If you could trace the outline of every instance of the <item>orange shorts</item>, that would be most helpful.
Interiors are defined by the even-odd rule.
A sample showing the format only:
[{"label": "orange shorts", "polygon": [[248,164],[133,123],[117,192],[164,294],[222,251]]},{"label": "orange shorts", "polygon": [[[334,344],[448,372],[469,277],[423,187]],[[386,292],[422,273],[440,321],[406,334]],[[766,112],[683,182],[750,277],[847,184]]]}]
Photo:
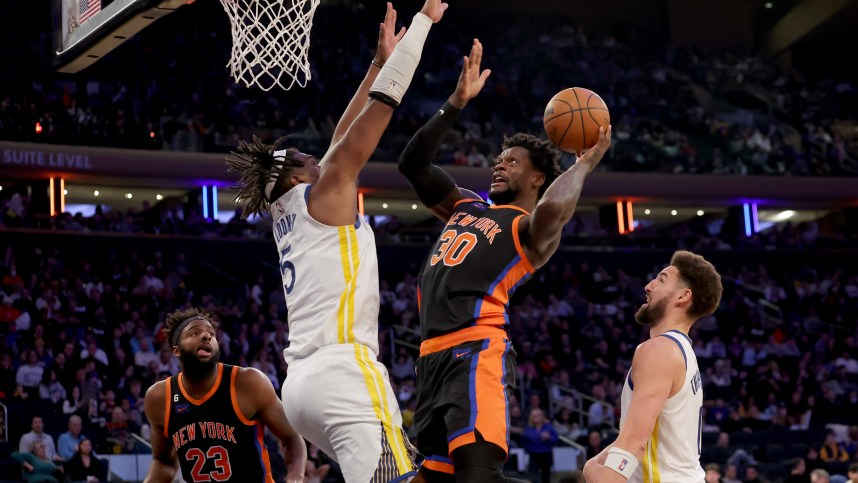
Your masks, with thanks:
[{"label": "orange shorts", "polygon": [[427,458],[423,465],[428,469],[448,473],[453,473],[451,457],[454,450],[464,445],[480,441],[490,442],[508,452],[509,434],[508,400],[514,389],[516,373],[515,354],[504,330],[494,327],[481,327],[477,326],[427,340],[421,346],[421,355],[416,364],[418,396],[415,418],[419,452]]}]

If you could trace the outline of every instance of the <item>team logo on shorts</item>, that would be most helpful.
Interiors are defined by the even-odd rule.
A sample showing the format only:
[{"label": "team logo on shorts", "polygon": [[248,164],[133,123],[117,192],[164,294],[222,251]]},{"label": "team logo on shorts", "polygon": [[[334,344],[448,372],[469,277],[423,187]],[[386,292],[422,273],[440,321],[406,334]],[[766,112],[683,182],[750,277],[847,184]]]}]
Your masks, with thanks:
[{"label": "team logo on shorts", "polygon": [[469,358],[471,354],[471,349],[469,348],[465,348],[467,349],[454,349],[453,354],[453,358],[457,360],[465,359]]},{"label": "team logo on shorts", "polygon": [[189,404],[180,404],[176,405],[176,412],[180,414],[183,413],[187,412],[189,409]]}]

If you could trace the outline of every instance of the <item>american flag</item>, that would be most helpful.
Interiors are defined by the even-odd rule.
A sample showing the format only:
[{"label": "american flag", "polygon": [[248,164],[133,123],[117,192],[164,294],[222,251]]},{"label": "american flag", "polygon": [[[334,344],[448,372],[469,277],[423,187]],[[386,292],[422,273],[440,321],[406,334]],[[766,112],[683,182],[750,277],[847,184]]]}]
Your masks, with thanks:
[{"label": "american flag", "polygon": [[83,24],[83,23],[101,10],[101,0],[79,0],[79,24]]}]

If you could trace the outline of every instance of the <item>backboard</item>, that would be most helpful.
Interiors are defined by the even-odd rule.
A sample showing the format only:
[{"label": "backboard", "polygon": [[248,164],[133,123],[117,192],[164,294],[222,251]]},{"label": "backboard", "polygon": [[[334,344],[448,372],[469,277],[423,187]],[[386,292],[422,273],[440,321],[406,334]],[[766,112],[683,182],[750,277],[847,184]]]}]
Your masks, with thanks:
[{"label": "backboard", "polygon": [[183,5],[193,3],[194,0],[53,0],[54,43],[53,58],[55,68],[60,72],[75,73],[87,67],[134,35],[160,18],[167,15]]}]

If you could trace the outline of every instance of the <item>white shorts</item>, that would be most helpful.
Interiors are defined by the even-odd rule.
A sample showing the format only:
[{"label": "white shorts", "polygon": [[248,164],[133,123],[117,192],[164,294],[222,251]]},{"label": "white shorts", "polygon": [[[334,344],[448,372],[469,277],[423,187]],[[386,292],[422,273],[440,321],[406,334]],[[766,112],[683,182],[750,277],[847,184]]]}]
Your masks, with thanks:
[{"label": "white shorts", "polygon": [[405,481],[415,474],[417,468],[414,462],[415,451],[402,430],[402,419],[396,399],[389,382],[387,370],[370,349],[360,344],[343,344],[323,347],[311,355],[289,364],[287,377],[282,387],[282,399],[289,422],[304,438],[314,444],[339,463],[346,482],[353,483]]}]

